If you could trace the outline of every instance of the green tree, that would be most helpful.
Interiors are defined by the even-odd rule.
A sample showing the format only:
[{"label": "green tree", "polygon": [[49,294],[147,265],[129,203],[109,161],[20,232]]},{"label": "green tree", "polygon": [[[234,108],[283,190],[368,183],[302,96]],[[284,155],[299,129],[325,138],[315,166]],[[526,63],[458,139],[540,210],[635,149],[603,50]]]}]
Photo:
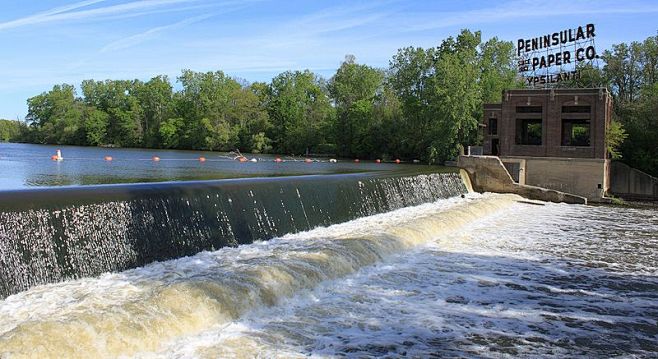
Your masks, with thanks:
[{"label": "green tree", "polygon": [[143,145],[150,147],[158,147],[160,144],[159,129],[161,123],[172,116],[173,112],[173,88],[167,76],[155,76],[146,83],[136,82],[134,92],[142,111],[141,122],[141,126],[143,130]]},{"label": "green tree", "polygon": [[372,156],[375,152],[376,146],[371,132],[375,121],[373,109],[378,94],[381,90],[384,78],[383,72],[374,68],[356,63],[353,55],[347,55],[344,61],[330,81],[328,87],[329,92],[336,105],[336,121],[334,125],[334,141],[338,147],[338,154],[344,156]]},{"label": "green tree", "polygon": [[83,92],[85,104],[104,112],[108,115],[108,121],[107,132],[105,138],[108,144],[133,147],[141,147],[143,138],[142,113],[141,105],[135,94],[135,89],[143,85],[140,81],[110,80],[101,81],[85,80],[81,86]]},{"label": "green tree", "polygon": [[481,70],[479,84],[482,90],[482,101],[485,103],[495,103],[500,101],[503,90],[523,87],[523,83],[522,78],[518,75],[514,64],[515,62],[514,46],[511,42],[501,41],[495,37],[480,45],[479,55],[480,69]]},{"label": "green tree", "polygon": [[220,139],[230,138],[231,144],[235,143],[233,133],[223,133],[232,130],[232,125],[229,118],[229,111],[233,101],[232,95],[242,86],[236,81],[228,77],[222,71],[201,73],[188,70],[184,70],[178,80],[184,88],[178,95],[178,101],[176,109],[179,117],[185,120],[185,133],[181,142],[184,148],[211,149],[221,144],[227,144],[229,140],[225,141]]},{"label": "green tree", "polygon": [[620,150],[621,145],[628,136],[625,131],[622,125],[617,121],[611,121],[610,125],[606,130],[606,138],[607,150],[610,155],[613,159],[618,159],[622,157]]},{"label": "green tree", "polygon": [[41,143],[58,144],[85,144],[84,130],[82,115],[83,106],[75,96],[75,89],[72,85],[65,84],[61,85],[55,85],[52,90],[28,99],[28,114],[25,119],[32,124],[36,132],[35,140]]},{"label": "green tree", "polygon": [[21,124],[19,121],[15,121],[0,119],[0,141],[4,142],[8,142],[18,140],[21,133]]},{"label": "green tree", "polygon": [[93,107],[89,106],[85,108],[83,116],[84,118],[84,131],[86,135],[86,144],[94,146],[105,144],[108,124],[108,114]]},{"label": "green tree", "polygon": [[180,142],[184,135],[185,120],[181,118],[170,118],[160,123],[159,133],[161,140],[161,146],[165,148],[177,148]]},{"label": "green tree", "polygon": [[[400,100],[405,122],[405,137],[409,140],[401,155],[414,158],[418,156],[430,163],[443,161],[457,155],[459,146],[475,142],[480,117],[483,91],[480,79],[483,72],[482,58],[487,58],[491,64],[496,62],[487,56],[481,56],[478,51],[481,40],[480,33],[464,30],[455,38],[449,37],[438,47],[425,50],[421,48],[409,48],[401,49],[391,62],[389,71],[391,86]],[[488,91],[495,91],[494,78],[505,78],[505,73],[496,77],[494,71],[490,70],[486,82]],[[491,43],[486,48],[493,48],[496,43]],[[487,63],[487,67],[494,66]]]},{"label": "green tree", "polygon": [[272,139],[274,148],[276,152],[299,154],[313,151],[316,146],[326,142],[326,135],[322,130],[327,122],[332,120],[333,112],[327,93],[323,90],[321,81],[311,71],[305,71],[285,72],[275,77],[271,84],[268,110],[272,125],[269,137]]}]

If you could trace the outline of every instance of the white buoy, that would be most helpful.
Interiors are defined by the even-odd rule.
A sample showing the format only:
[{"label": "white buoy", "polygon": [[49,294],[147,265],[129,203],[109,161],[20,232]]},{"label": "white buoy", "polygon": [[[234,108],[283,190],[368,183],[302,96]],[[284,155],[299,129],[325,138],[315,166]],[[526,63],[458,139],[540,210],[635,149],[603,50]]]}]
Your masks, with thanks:
[{"label": "white buoy", "polygon": [[252,162],[256,162],[259,161],[255,158],[253,158],[249,161]]},{"label": "white buoy", "polygon": [[336,163],[337,161],[338,160],[331,158],[333,159],[329,159],[329,162],[332,163]]},{"label": "white buoy", "polygon": [[57,161],[62,161],[64,158],[63,157],[60,149],[57,149],[56,152]]}]

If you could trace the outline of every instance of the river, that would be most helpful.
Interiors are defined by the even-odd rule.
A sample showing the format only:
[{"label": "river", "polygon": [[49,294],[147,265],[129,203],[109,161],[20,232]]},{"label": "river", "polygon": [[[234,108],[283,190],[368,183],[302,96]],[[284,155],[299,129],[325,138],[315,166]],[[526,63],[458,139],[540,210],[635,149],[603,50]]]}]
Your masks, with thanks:
[{"label": "river", "polygon": [[493,357],[655,357],[658,352],[658,211],[650,209],[588,206],[530,202],[512,195],[470,194],[466,198],[454,197],[256,243],[217,250],[117,273],[47,285],[38,286],[0,301],[0,354],[35,357],[225,357]]},{"label": "river", "polygon": [[[250,159],[254,158],[259,161],[242,163],[233,159],[232,155],[217,152],[150,149],[107,148],[6,143],[0,143],[0,190],[8,190],[43,187],[171,181],[212,180],[229,178],[262,177],[383,171],[426,171],[430,168],[433,172],[442,171],[438,166],[419,166],[410,164],[376,163],[372,160],[356,163],[351,160],[340,160],[335,163],[330,162],[327,157],[307,164],[302,157],[279,156],[284,162],[274,162],[276,155],[244,154]],[[60,149],[64,161],[54,161],[50,158]],[[110,156],[112,160],[106,161],[105,156]],[[199,157],[204,157],[206,161],[200,162]],[[154,161],[152,157],[158,157],[160,161]]]}]

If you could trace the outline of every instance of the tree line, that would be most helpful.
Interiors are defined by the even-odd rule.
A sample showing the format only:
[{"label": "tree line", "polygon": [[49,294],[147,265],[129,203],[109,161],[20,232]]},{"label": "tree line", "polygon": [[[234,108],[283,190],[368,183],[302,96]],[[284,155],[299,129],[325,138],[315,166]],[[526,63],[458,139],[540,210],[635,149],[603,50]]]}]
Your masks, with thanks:
[{"label": "tree line", "polygon": [[[477,143],[483,102],[500,102],[502,89],[523,87],[523,83],[516,72],[513,44],[493,38],[483,42],[480,32],[462,31],[459,35],[443,40],[439,46],[429,48],[409,47],[399,49],[391,59],[387,68],[375,68],[358,62],[349,54],[331,78],[325,79],[309,71],[285,71],[268,82],[251,83],[227,76],[223,71],[203,72],[184,70],[176,80],[178,91],[168,76],[157,76],[145,82],[138,80],[85,80],[79,87],[81,94],[70,84],[55,85],[51,90],[28,99],[28,114],[24,122],[0,121],[0,139],[35,143],[210,150],[289,154],[321,153],[347,157],[420,159],[427,163],[438,163],[454,157],[463,146]],[[616,123],[611,130],[611,139],[621,144],[619,155],[630,165],[658,175],[658,127],[655,115],[658,111],[658,35],[642,41],[616,45],[602,55],[603,67],[581,66],[581,76],[561,85],[572,87],[608,87],[614,98]]]},{"label": "tree line", "polygon": [[426,49],[413,47],[401,48],[391,60],[388,68],[381,69],[358,63],[354,57],[348,55],[331,79],[324,79],[310,71],[287,71],[275,76],[270,83],[250,83],[230,77],[221,71],[203,72],[185,70],[176,78],[178,91],[168,76],[157,76],[147,81],[133,80],[84,80],[79,87],[80,95],[71,84],[56,85],[51,90],[28,99],[28,113],[15,140],[33,143],[212,150],[291,154],[322,153],[348,157],[421,159],[427,162],[442,162],[458,153],[459,145],[475,143],[482,101],[499,101],[502,89],[516,86],[512,44],[495,38],[482,42],[480,33],[464,30],[458,36],[445,39],[439,46]]}]

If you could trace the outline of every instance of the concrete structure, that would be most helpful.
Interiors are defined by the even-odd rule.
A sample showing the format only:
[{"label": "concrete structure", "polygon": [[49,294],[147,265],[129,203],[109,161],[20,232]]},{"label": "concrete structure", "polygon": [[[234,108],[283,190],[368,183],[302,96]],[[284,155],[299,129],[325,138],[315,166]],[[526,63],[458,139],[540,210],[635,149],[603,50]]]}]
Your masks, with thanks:
[{"label": "concrete structure", "polygon": [[609,188],[609,165],[605,138],[606,130],[611,120],[612,108],[612,99],[606,88],[599,89],[524,89],[504,91],[501,104],[484,104],[483,127],[484,131],[484,155],[498,155],[516,183],[542,187],[583,196],[594,201],[601,200]]},{"label": "concrete structure", "polygon": [[616,196],[629,200],[641,200],[658,201],[658,178],[652,176],[648,174],[633,168],[621,162],[613,161],[611,165],[610,174],[611,184],[610,193]]},{"label": "concrete structure", "polygon": [[458,166],[468,174],[468,180],[462,172],[462,177],[468,188],[478,192],[514,193],[530,199],[554,202],[562,202],[576,204],[587,204],[587,198],[555,190],[521,184],[514,181],[499,158],[495,156],[459,156],[458,161]]}]

